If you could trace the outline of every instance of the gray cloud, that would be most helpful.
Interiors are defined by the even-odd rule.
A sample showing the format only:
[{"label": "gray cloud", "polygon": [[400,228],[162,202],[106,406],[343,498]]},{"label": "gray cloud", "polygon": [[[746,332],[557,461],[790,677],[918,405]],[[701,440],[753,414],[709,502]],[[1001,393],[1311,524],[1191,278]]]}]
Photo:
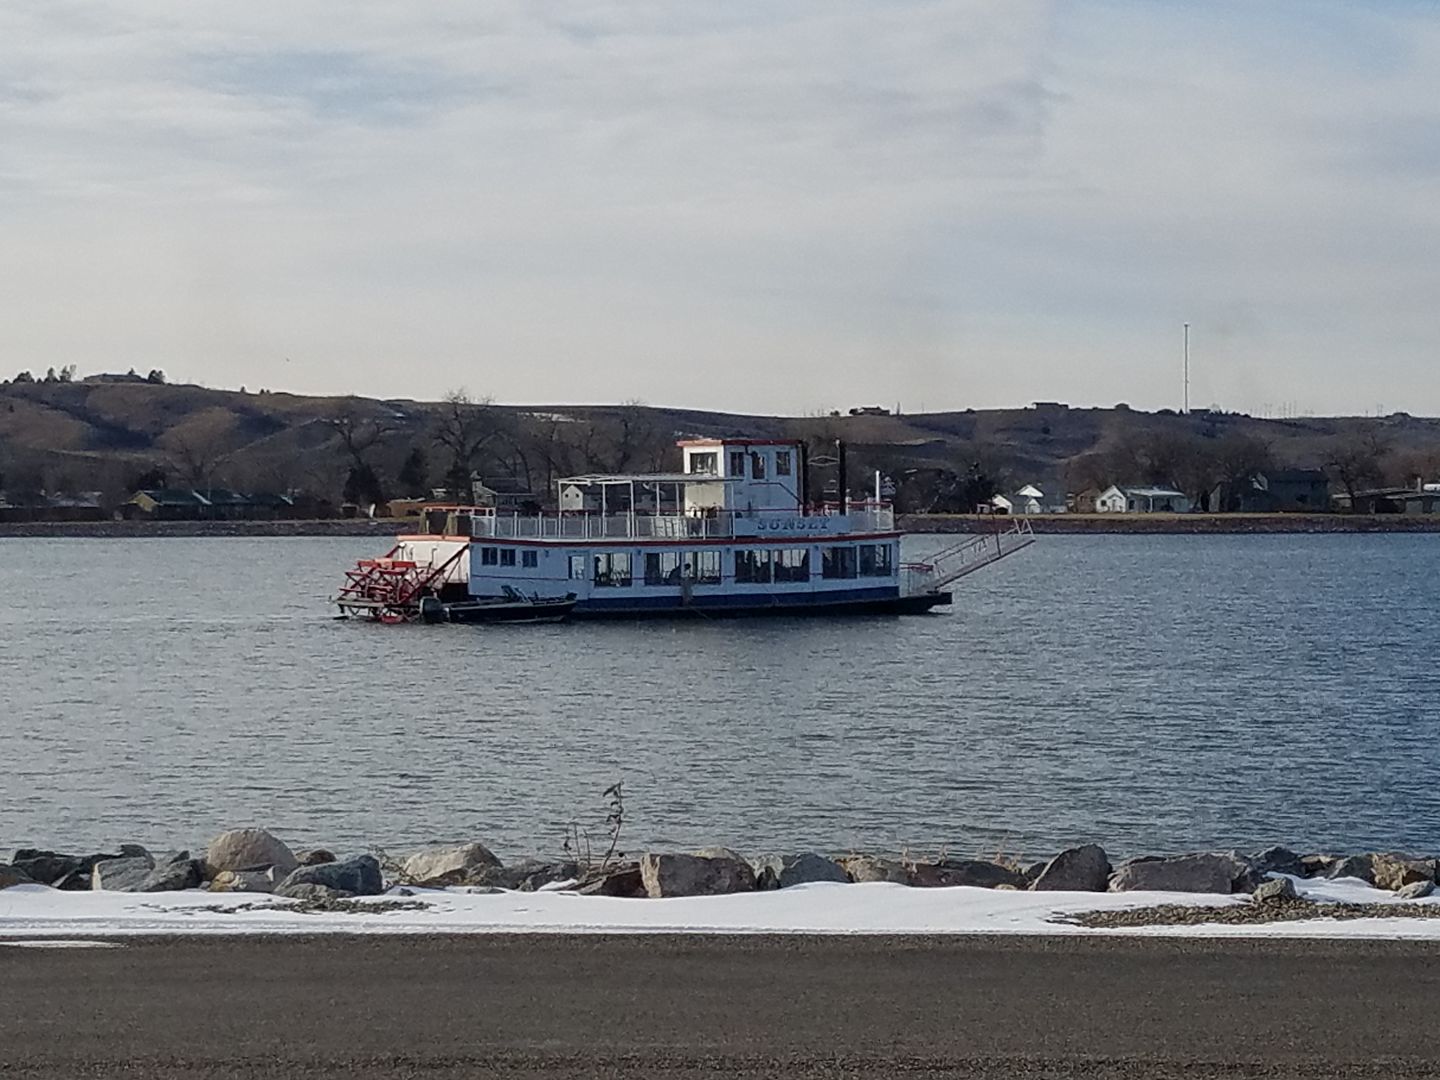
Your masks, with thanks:
[{"label": "gray cloud", "polygon": [[14,347],[30,367],[156,365],[210,383],[433,396],[458,383],[507,400],[645,400],[781,411],[876,400],[964,407],[1062,396],[1080,402],[1174,403],[1180,322],[1196,325],[1198,399],[1238,408],[1292,399],[1319,410],[1384,399],[1416,411],[1440,409],[1440,395],[1417,377],[1434,358],[1437,215],[1429,191],[1440,94],[1440,32],[1425,10],[1332,4],[1180,6],[1117,2],[1059,6],[1037,0],[681,4],[507,0],[463,7],[426,0],[404,6],[264,3],[211,8],[168,0],[85,6],[28,1],[0,8],[0,209],[9,251],[0,283],[12,300]]}]

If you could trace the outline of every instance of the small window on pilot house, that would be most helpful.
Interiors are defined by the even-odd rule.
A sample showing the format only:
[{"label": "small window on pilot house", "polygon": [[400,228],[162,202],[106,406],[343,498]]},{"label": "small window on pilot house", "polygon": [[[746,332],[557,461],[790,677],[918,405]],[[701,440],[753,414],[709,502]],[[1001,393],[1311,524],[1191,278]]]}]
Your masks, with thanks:
[{"label": "small window on pilot house", "polygon": [[484,566],[490,566],[497,565],[498,561],[498,549],[491,547],[481,547],[481,564]]},{"label": "small window on pilot house", "polygon": [[522,566],[525,568],[534,568],[538,567],[538,552],[533,550],[526,550],[522,552]]},{"label": "small window on pilot house", "polygon": [[775,470],[777,477],[787,477],[791,475],[791,452],[786,450],[776,451]]},{"label": "small window on pilot house", "polygon": [[764,455],[758,451],[751,454],[752,464],[752,477],[755,479],[764,479],[766,476],[766,460]]},{"label": "small window on pilot house", "polygon": [[512,548],[502,548],[500,551],[500,565],[512,567],[516,565],[516,551]]},{"label": "small window on pilot house", "polygon": [[730,466],[730,475],[733,477],[745,477],[746,473],[745,465],[746,455],[744,451],[731,451],[729,456]]}]

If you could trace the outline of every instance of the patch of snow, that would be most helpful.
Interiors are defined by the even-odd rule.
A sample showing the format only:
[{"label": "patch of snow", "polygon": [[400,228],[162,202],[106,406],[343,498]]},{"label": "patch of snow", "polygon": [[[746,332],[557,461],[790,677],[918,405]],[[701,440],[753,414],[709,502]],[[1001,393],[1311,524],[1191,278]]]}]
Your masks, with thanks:
[{"label": "patch of snow", "polygon": [[[1060,916],[1170,904],[1223,907],[1247,902],[1244,896],[1167,893],[1010,892],[967,887],[915,888],[886,883],[848,884],[818,883],[769,892],[660,900],[587,897],[559,891],[476,893],[461,889],[406,889],[391,896],[427,903],[428,909],[366,913],[303,913],[290,901],[261,894],[210,893],[200,890],[166,893],[61,892],[43,886],[23,885],[0,891],[0,937],[87,935],[350,933],[488,933],[511,932],[618,933],[1002,934],[1126,934],[1180,936],[1440,938],[1440,920],[1394,919],[1323,920],[1225,926],[1163,926],[1094,930],[1051,921]],[[1294,880],[1301,897],[1322,902],[1440,904],[1440,897],[1406,902],[1357,880]]]}]

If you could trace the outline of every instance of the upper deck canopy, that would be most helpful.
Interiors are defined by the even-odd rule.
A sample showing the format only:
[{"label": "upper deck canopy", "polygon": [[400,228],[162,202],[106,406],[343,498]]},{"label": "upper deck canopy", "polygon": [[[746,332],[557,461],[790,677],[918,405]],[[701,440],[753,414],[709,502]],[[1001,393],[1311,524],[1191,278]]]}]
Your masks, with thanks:
[{"label": "upper deck canopy", "polygon": [[594,486],[611,486],[633,484],[639,485],[705,483],[740,483],[742,478],[726,477],[709,473],[654,473],[650,474],[587,474],[563,478],[556,481],[557,485]]}]

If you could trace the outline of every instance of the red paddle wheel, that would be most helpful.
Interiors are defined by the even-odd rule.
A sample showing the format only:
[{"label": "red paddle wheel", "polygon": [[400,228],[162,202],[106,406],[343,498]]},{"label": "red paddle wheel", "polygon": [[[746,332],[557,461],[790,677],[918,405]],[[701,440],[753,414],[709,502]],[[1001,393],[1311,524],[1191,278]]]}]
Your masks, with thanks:
[{"label": "red paddle wheel", "polygon": [[388,624],[408,622],[418,618],[421,598],[434,594],[447,582],[469,548],[465,544],[438,565],[421,565],[413,560],[397,558],[402,546],[396,545],[385,557],[359,560],[354,568],[346,571],[346,581],[334,601],[346,615],[362,617]]}]

